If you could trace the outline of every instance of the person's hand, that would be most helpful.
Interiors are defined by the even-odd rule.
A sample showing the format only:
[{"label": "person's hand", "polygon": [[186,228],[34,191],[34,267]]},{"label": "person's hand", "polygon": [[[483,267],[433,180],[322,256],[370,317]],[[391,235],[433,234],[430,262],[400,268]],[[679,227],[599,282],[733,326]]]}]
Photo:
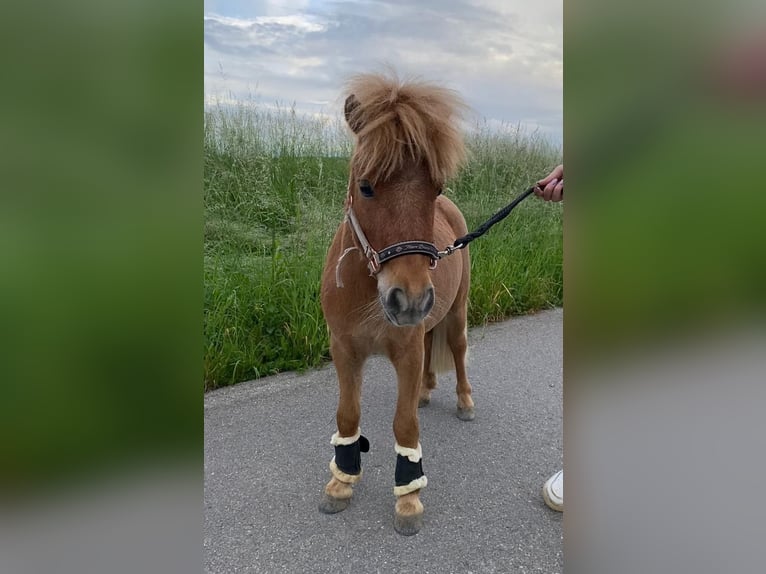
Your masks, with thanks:
[{"label": "person's hand", "polygon": [[543,179],[537,182],[537,186],[534,193],[546,201],[552,201],[557,202],[563,200],[564,187],[563,170],[563,164],[553,169],[551,173]]}]

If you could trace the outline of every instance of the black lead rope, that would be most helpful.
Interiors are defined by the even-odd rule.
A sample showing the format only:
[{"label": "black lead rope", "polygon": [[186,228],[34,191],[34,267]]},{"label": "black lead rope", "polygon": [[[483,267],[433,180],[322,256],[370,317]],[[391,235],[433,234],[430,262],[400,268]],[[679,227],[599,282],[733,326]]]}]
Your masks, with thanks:
[{"label": "black lead rope", "polygon": [[507,217],[514,208],[523,200],[534,192],[537,186],[532,186],[516,198],[508,205],[495,214],[474,231],[456,239],[451,246],[448,246],[445,251],[439,253],[440,256],[448,255],[457,250],[462,249],[475,239],[483,235],[493,226]]}]

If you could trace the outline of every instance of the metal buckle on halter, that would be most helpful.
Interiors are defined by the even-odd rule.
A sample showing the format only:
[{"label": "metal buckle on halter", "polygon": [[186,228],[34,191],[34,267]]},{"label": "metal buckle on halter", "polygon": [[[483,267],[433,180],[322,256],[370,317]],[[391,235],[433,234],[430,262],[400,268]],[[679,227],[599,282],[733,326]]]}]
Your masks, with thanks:
[{"label": "metal buckle on halter", "polygon": [[370,249],[370,252],[366,254],[368,261],[368,268],[370,272],[370,276],[372,277],[378,274],[380,270],[381,266],[378,254],[375,250]]},{"label": "metal buckle on halter", "polygon": [[460,248],[453,245],[448,245],[443,251],[439,251],[438,254],[439,258],[442,258],[450,255]]}]

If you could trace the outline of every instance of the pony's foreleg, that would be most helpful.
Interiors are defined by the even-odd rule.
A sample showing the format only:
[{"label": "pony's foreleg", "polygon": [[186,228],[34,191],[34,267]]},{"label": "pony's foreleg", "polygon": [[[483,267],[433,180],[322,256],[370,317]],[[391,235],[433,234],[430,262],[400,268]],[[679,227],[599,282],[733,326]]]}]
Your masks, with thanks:
[{"label": "pony's foreleg", "polygon": [[330,439],[336,453],[329,464],[332,477],[325,487],[319,505],[320,511],[330,514],[340,512],[347,507],[353,494],[352,485],[357,483],[361,478],[361,452],[369,451],[369,443],[365,437],[361,435],[359,427],[363,359],[339,342],[333,339],[331,343],[331,351],[339,382],[339,400],[336,419],[338,430]]},{"label": "pony's foreleg", "polygon": [[421,528],[424,509],[419,497],[420,490],[428,484],[422,468],[422,450],[419,440],[418,403],[424,360],[424,334],[421,329],[417,336],[411,338],[396,352],[390,355],[396,370],[398,382],[398,393],[393,428],[396,441],[395,448],[397,458],[394,493],[396,497],[394,528],[397,532],[404,535],[415,535]]},{"label": "pony's foreleg", "polygon": [[449,315],[447,319],[447,340],[453,356],[456,376],[457,410],[458,419],[469,421],[475,419],[475,410],[472,395],[472,388],[468,380],[466,372],[467,338],[466,328],[467,324],[467,313],[464,307],[458,313]]}]

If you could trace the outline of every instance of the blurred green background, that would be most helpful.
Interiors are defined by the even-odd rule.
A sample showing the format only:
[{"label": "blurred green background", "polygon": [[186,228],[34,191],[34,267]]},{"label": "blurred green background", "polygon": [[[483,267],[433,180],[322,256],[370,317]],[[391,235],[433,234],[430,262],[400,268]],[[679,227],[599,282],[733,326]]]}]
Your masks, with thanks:
[{"label": "blurred green background", "polygon": [[766,255],[763,232],[766,197],[763,176],[766,124],[766,10],[762,2],[612,2],[590,0],[565,5],[565,153],[567,160],[567,203],[565,211],[564,460],[567,488],[563,546],[567,571],[578,574],[706,573],[762,570],[762,514],[755,510],[753,494],[762,491],[764,419],[756,414],[766,400],[763,362]]},{"label": "blurred green background", "polygon": [[15,5],[0,20],[4,86],[0,93],[2,116],[0,167],[0,350],[2,393],[0,405],[0,487],[6,497],[37,483],[53,485],[68,477],[79,480],[106,466],[133,467],[151,460],[202,459],[202,411],[199,391],[188,383],[199,379],[202,200],[202,19],[198,5],[139,2],[124,4],[90,2]]},{"label": "blurred green background", "polygon": [[[568,196],[566,212],[565,269],[568,347],[578,359],[581,354],[612,352],[612,348],[716,326],[737,317],[750,317],[762,313],[766,256],[763,246],[763,209],[766,205],[762,172],[764,161],[763,135],[766,122],[763,88],[764,26],[748,24],[748,18],[736,11],[709,3],[653,3],[638,5],[590,1],[566,12],[565,126]],[[734,73],[746,61],[745,51],[761,51],[746,73]]]}]

